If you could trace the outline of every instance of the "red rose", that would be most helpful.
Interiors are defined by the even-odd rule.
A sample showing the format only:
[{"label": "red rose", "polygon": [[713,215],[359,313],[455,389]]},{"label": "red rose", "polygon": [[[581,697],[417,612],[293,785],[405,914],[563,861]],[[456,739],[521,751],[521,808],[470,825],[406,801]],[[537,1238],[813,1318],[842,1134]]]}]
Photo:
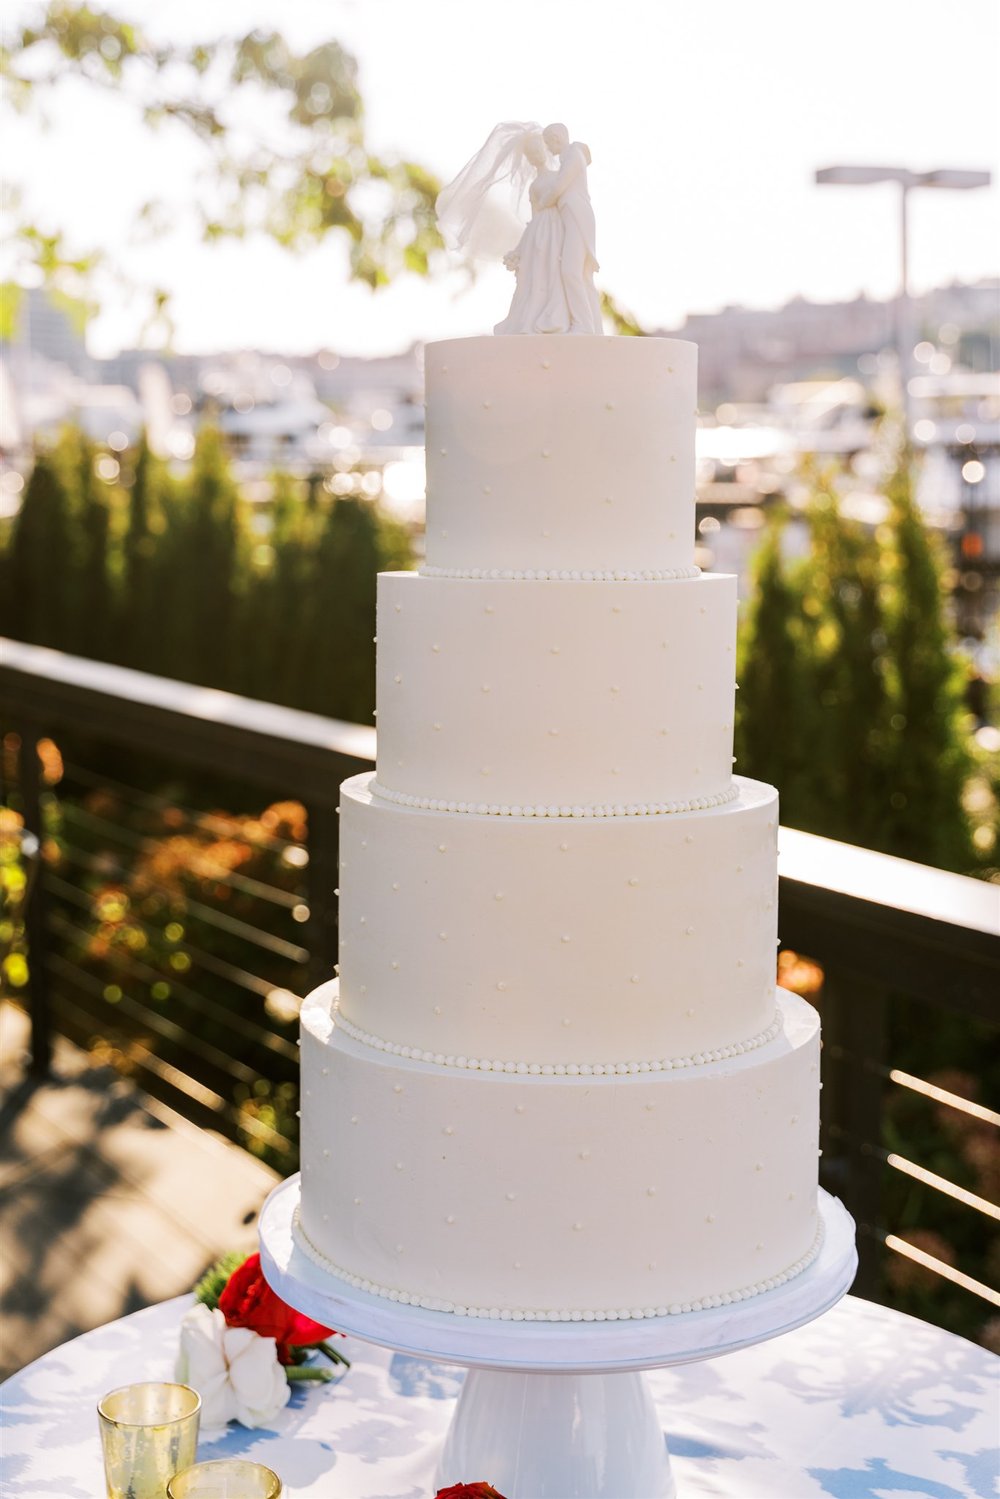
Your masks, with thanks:
[{"label": "red rose", "polygon": [[488,1482],[481,1481],[473,1484],[459,1484],[439,1491],[434,1499],[504,1499]]},{"label": "red rose", "polygon": [[248,1328],[262,1336],[275,1338],[279,1361],[287,1365],[293,1361],[290,1349],[319,1344],[332,1335],[332,1331],[291,1308],[270,1288],[262,1273],[259,1254],[253,1254],[231,1274],[219,1298],[218,1304],[229,1326]]}]

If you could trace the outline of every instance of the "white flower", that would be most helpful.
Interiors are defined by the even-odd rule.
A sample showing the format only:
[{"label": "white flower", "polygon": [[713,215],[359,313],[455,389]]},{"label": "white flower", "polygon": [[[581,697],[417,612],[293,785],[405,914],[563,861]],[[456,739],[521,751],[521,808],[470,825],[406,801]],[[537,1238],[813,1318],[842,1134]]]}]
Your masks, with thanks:
[{"label": "white flower", "polygon": [[180,1331],[180,1345],[175,1372],[176,1378],[198,1391],[202,1400],[201,1420],[207,1434],[234,1419],[247,1427],[266,1426],[290,1400],[290,1387],[278,1358],[275,1339],[263,1337],[250,1329],[229,1327],[222,1312],[197,1302],[184,1316]]}]

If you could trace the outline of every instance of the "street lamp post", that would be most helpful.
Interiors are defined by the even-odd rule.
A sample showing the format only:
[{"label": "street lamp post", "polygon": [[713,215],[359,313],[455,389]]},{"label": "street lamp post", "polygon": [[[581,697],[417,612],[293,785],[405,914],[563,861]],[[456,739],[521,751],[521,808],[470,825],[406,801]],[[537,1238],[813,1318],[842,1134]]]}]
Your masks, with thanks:
[{"label": "street lamp post", "polygon": [[815,180],[819,185],[868,185],[887,181],[897,183],[900,189],[900,287],[895,310],[895,337],[905,440],[909,443],[911,432],[909,382],[913,349],[908,266],[908,203],[910,191],[919,187],[931,187],[965,190],[989,186],[992,180],[990,172],[947,168],[918,172],[896,167],[837,165],[817,170]]}]

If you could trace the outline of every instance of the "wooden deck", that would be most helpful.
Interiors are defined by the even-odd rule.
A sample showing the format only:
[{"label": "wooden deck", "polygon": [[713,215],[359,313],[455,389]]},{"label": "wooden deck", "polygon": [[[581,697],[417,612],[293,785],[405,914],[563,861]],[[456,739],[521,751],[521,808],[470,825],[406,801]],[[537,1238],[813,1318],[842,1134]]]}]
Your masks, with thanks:
[{"label": "wooden deck", "polygon": [[40,1082],[26,1076],[24,1057],[28,1034],[26,1017],[15,1004],[0,1002],[0,1379],[75,1335],[144,1306],[187,1291],[215,1257],[232,1248],[254,1248],[256,1215],[277,1174],[234,1145],[186,1122],[107,1067],[94,1066],[85,1054],[60,1038],[50,1078]]}]

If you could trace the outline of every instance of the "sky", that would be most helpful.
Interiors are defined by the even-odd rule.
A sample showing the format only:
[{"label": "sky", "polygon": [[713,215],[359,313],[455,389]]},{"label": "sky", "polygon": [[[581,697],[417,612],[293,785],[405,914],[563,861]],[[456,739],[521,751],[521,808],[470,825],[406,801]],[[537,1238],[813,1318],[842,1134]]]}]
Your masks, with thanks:
[{"label": "sky", "polygon": [[[899,282],[898,198],[892,186],[833,188],[814,185],[815,168],[839,162],[993,170],[993,187],[972,192],[919,190],[911,198],[910,269],[913,289],[997,275],[1000,258],[1000,129],[996,109],[1000,16],[997,0],[842,0],[822,6],[795,0],[509,0],[489,7],[478,0],[181,0],[104,0],[157,37],[184,41],[261,26],[280,28],[299,49],[335,37],[357,56],[371,146],[422,161],[447,181],[502,119],[562,119],[593,151],[590,186],[598,223],[599,282],[648,327],[675,328],[687,314],[733,305],[776,307],[797,294],[821,301],[894,294]],[[7,127],[6,172],[28,182],[24,200],[42,225],[64,227],[75,246],[107,245],[132,282],[167,284],[173,294],[174,346],[181,352],[252,346],[295,352],[389,353],[422,339],[485,332],[505,314],[513,284],[501,266],[485,266],[472,289],[458,273],[441,272],[429,283],[407,276],[376,296],[347,282],[343,250],[332,240],[301,256],[255,240],[205,247],[183,226],[197,163],[191,148],[169,131],[156,136],[132,125],[121,103],[72,84],[52,101],[48,130],[24,118]],[[146,307],[142,297],[110,285],[89,336],[94,352],[105,354],[138,341]],[[142,248],[128,243],[133,211],[154,189],[177,206],[175,233]],[[31,8],[8,0],[5,29]]]}]

